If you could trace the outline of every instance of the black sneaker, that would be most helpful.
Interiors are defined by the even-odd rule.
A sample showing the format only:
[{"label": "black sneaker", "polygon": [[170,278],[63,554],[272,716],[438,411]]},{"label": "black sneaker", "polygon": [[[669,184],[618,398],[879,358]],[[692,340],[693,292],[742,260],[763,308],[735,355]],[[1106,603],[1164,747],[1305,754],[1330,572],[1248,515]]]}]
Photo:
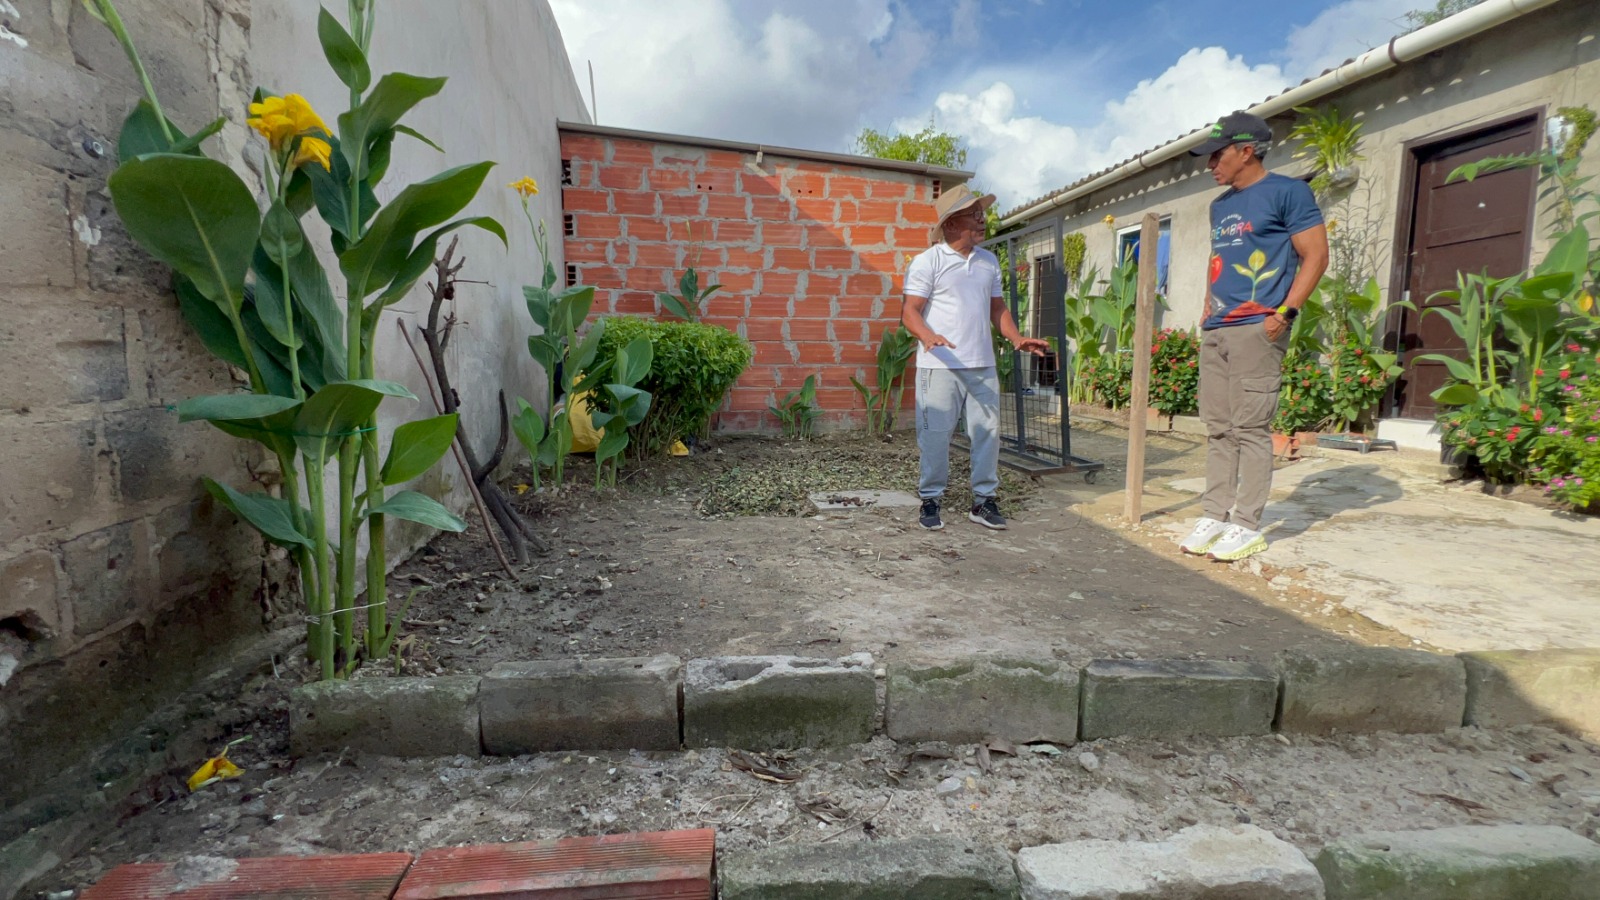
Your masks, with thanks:
[{"label": "black sneaker", "polygon": [[936,499],[923,499],[918,523],[925,529],[930,530],[941,530],[944,526],[940,513],[940,502]]},{"label": "black sneaker", "polygon": [[973,506],[969,514],[969,519],[973,522],[988,528],[998,530],[1005,530],[1007,526],[1007,521],[1001,514],[994,498],[983,498],[980,502]]}]

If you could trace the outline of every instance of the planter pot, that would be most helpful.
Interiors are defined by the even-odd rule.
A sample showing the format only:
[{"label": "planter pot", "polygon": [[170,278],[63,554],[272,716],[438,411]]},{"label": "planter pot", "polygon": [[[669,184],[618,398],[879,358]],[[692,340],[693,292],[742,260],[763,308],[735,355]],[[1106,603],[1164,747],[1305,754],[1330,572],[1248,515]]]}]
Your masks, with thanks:
[{"label": "planter pot", "polygon": [[1319,433],[1312,431],[1301,431],[1294,434],[1298,448],[1307,448],[1317,446]]},{"label": "planter pot", "polygon": [[1274,432],[1272,436],[1274,457],[1291,460],[1298,458],[1299,440],[1297,436]]}]

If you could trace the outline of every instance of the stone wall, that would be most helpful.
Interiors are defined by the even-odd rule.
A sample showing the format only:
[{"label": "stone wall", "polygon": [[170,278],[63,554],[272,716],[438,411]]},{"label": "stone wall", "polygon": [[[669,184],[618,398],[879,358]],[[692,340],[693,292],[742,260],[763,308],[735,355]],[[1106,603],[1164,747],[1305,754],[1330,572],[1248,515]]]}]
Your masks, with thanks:
[{"label": "stone wall", "polygon": [[849,378],[875,385],[876,355],[882,332],[899,321],[904,272],[909,256],[928,247],[936,191],[964,179],[967,173],[857,158],[832,157],[664,135],[623,134],[575,126],[562,131],[562,153],[569,174],[563,194],[568,279],[597,287],[597,313],[657,315],[656,291],[677,292],[677,280],[687,266],[696,266],[702,285],[722,284],[702,309],[703,322],[735,330],[753,344],[754,360],[732,391],[715,427],[726,430],[776,430],[780,423],[769,409],[815,374],[820,428],[860,424],[865,409]]},{"label": "stone wall", "polygon": [[[272,466],[249,446],[201,425],[179,425],[169,406],[186,397],[237,389],[229,369],[205,352],[178,315],[168,274],[134,247],[121,229],[105,188],[122,120],[141,92],[118,43],[76,0],[0,0],[0,292],[7,314],[0,323],[0,613],[0,807],[40,791],[42,778],[145,714],[263,625],[267,610],[294,608],[282,563],[264,564],[260,539],[204,496],[197,477],[205,474],[241,487],[275,484]],[[419,145],[396,150],[391,178],[378,192],[463,162],[487,158],[502,161],[472,212],[496,215],[514,235],[510,256],[493,239],[465,241],[469,277],[487,281],[459,302],[466,326],[453,350],[470,436],[480,448],[492,445],[494,390],[534,395],[539,375],[527,358],[519,285],[537,274],[519,210],[504,183],[527,174],[550,186],[560,179],[555,121],[585,116],[552,15],[543,1],[500,10],[393,0],[382,5],[374,69],[454,75],[443,99],[427,103],[410,122],[448,148],[444,157]],[[254,87],[307,94],[331,123],[345,100],[315,41],[316,4],[269,4],[240,0],[123,0],[118,5],[171,118],[189,131],[222,114],[230,123],[206,149],[250,178],[245,106]],[[387,322],[379,376],[404,381],[425,397],[414,363]],[[423,487],[464,508],[459,476],[439,468]],[[386,409],[385,429],[429,410]],[[537,197],[537,215],[557,216],[556,191]],[[427,535],[400,534],[395,559]],[[398,315],[421,305],[414,295]]]}]

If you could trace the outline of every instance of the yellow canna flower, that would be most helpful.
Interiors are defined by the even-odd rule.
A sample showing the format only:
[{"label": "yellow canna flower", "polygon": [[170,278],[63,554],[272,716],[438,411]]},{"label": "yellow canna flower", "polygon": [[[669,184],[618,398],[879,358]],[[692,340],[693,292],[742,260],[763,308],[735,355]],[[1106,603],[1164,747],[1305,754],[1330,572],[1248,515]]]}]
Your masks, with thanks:
[{"label": "yellow canna flower", "polygon": [[224,779],[236,777],[242,774],[242,770],[228,759],[225,750],[222,754],[207,760],[188,780],[187,785],[191,792],[210,784]]},{"label": "yellow canna flower", "polygon": [[319,164],[326,170],[331,170],[331,145],[326,141],[316,137],[302,137],[292,163],[295,168],[309,162]]},{"label": "yellow canna flower", "polygon": [[1593,295],[1586,291],[1579,295],[1577,299],[1577,306],[1580,311],[1587,313],[1594,309],[1595,305],[1595,299]]},{"label": "yellow canna flower", "polygon": [[325,124],[303,97],[295,93],[284,97],[267,96],[260,103],[251,103],[248,108],[250,115],[246,123],[265,137],[275,151],[281,150],[287,142],[296,136],[319,132],[325,135],[329,134]]},{"label": "yellow canna flower", "polygon": [[537,183],[532,177],[525,177],[517,181],[510,183],[508,186],[525,198],[538,194],[539,190]]},{"label": "yellow canna flower", "polygon": [[1115,221],[1115,217],[1108,213],[1102,220],[1107,227],[1114,227]]}]

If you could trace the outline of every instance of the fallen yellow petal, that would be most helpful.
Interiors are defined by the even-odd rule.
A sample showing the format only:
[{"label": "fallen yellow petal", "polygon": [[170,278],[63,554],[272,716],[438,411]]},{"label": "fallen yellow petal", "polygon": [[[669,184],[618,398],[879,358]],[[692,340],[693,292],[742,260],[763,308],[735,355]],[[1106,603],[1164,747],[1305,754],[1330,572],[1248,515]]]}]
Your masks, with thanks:
[{"label": "fallen yellow petal", "polygon": [[531,485],[526,483],[520,483],[513,485],[513,489],[519,496],[531,489]]},{"label": "fallen yellow petal", "polygon": [[207,760],[189,779],[187,783],[189,790],[193,791],[215,782],[240,776],[243,770],[228,760],[225,753]]}]

